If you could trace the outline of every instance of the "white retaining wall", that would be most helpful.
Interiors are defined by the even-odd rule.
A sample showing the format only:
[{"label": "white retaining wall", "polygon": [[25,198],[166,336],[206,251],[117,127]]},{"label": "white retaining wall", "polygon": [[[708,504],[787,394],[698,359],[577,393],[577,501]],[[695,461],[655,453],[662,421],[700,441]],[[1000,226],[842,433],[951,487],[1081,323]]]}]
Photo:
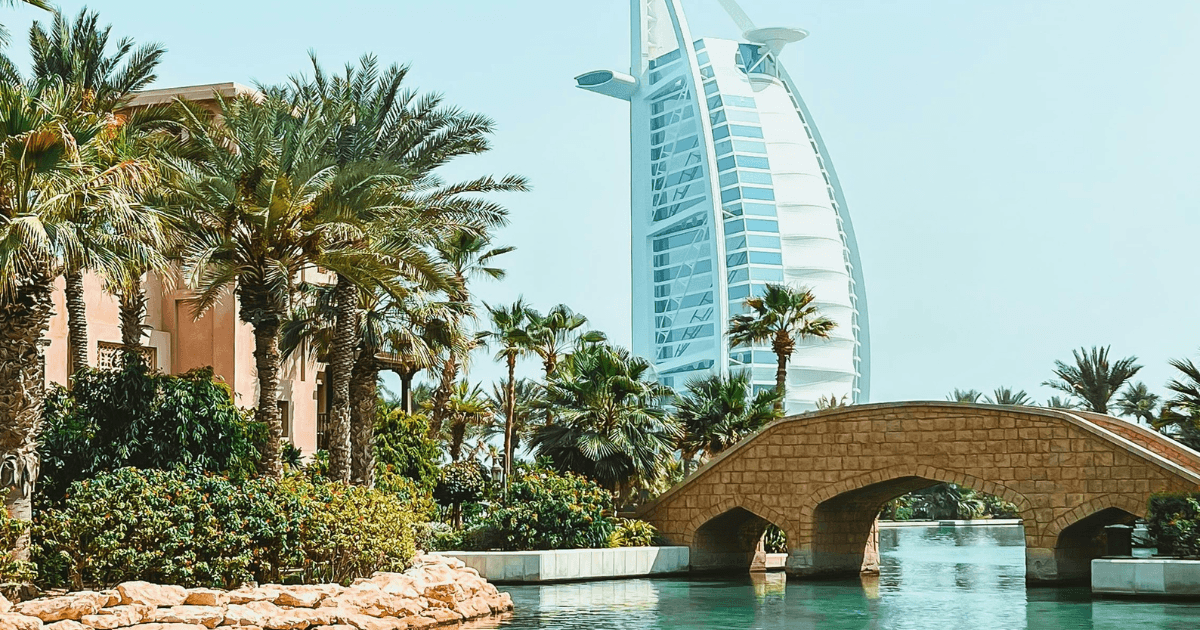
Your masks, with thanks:
[{"label": "white retaining wall", "polygon": [[1096,559],[1092,561],[1092,593],[1104,595],[1135,595],[1169,597],[1200,597],[1200,561],[1162,558]]},{"label": "white retaining wall", "polygon": [[552,582],[637,577],[687,572],[690,558],[688,547],[648,547],[510,552],[439,552],[444,556],[458,558],[468,566],[477,570],[481,576],[493,582]]}]

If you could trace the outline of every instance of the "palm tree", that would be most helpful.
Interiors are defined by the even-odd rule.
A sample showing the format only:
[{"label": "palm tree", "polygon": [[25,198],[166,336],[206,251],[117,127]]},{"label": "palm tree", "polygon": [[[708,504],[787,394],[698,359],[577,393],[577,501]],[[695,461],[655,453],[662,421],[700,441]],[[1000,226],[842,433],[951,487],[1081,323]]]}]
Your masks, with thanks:
[{"label": "palm tree", "polygon": [[[356,67],[347,63],[343,74],[327,74],[313,56],[313,79],[292,78],[292,91],[297,102],[318,103],[335,121],[334,141],[326,147],[331,159],[341,168],[363,171],[364,181],[386,175],[401,179],[393,184],[408,194],[402,203],[372,204],[357,194],[361,187],[346,187],[344,196],[327,210],[337,215],[354,215],[356,220],[373,228],[358,235],[347,235],[354,245],[387,256],[405,278],[427,290],[446,289],[441,272],[427,255],[426,248],[454,230],[478,231],[505,223],[506,212],[499,206],[466,196],[473,193],[525,190],[524,179],[511,177],[496,181],[489,177],[447,187],[434,177],[433,170],[455,158],[485,152],[493,125],[489,119],[442,105],[440,95],[417,98],[415,92],[402,88],[408,69],[395,65],[381,71],[375,57],[365,55]],[[337,274],[335,333],[327,359],[331,374],[331,473],[344,480],[350,473],[350,385],[355,354],[359,292],[350,276]]]},{"label": "palm tree", "polygon": [[1108,414],[1108,403],[1121,387],[1141,369],[1141,365],[1136,365],[1137,358],[1132,356],[1110,363],[1108,355],[1110,347],[1101,348],[1093,346],[1090,351],[1084,348],[1073,351],[1075,365],[1069,365],[1061,361],[1056,361],[1055,375],[1059,378],[1046,381],[1042,384],[1083,399],[1087,411]]},{"label": "palm tree", "polygon": [[492,266],[494,259],[515,249],[511,247],[491,247],[491,236],[458,229],[451,236],[437,243],[436,247],[443,261],[450,267],[453,277],[452,286],[447,292],[449,300],[459,305],[460,311],[446,322],[449,343],[445,345],[439,381],[434,394],[434,402],[431,412],[431,434],[439,433],[449,411],[448,404],[460,370],[465,368],[470,353],[482,343],[481,339],[466,326],[465,320],[473,319],[475,315],[468,284],[472,280],[483,277],[499,280],[506,275],[502,268]]},{"label": "palm tree", "polygon": [[651,364],[623,349],[604,344],[590,344],[582,347],[565,359],[556,369],[537,404],[539,408],[554,411],[558,420],[538,430],[531,442],[538,456],[549,458],[556,468],[587,476],[620,497],[625,498],[636,482],[652,482],[660,472],[660,465],[674,449],[679,432],[662,402],[673,395],[671,389],[653,380]]},{"label": "palm tree", "polygon": [[463,445],[470,432],[480,429],[490,420],[494,413],[490,401],[479,385],[471,386],[466,381],[455,384],[447,404],[448,413],[443,437],[447,445],[447,452],[452,462],[458,462],[461,458]]},{"label": "palm tree", "polygon": [[731,347],[748,346],[769,342],[777,357],[776,388],[781,393],[776,405],[777,412],[783,412],[786,395],[787,363],[796,349],[797,342],[809,337],[827,338],[836,325],[832,320],[820,315],[818,306],[814,304],[815,296],[809,289],[796,289],[780,284],[767,284],[763,296],[746,298],[745,303],[753,312],[734,316],[730,322],[729,333]]},{"label": "palm tree", "polygon": [[[26,5],[49,11],[55,10],[51,4],[45,0],[0,0],[0,5],[7,7],[13,7],[21,5]],[[6,46],[10,40],[10,32],[0,23],[0,46]],[[12,65],[8,59],[0,56],[0,65],[11,67]]]},{"label": "palm tree", "polygon": [[1049,408],[1069,410],[1070,409],[1078,409],[1078,404],[1069,398],[1064,398],[1056,395],[1049,398],[1044,406]]},{"label": "palm tree", "polygon": [[540,426],[544,425],[544,413],[535,407],[537,399],[541,396],[542,388],[537,382],[527,378],[519,378],[511,389],[511,401],[508,381],[493,384],[493,391],[489,397],[493,407],[498,412],[493,418],[493,425],[487,429],[487,436],[511,434],[510,450],[514,459],[524,440],[532,436]]},{"label": "palm tree", "polygon": [[1157,409],[1161,400],[1160,396],[1151,392],[1146,384],[1141,382],[1127,384],[1117,401],[1115,407],[1118,413],[1123,416],[1130,416],[1148,423],[1153,423],[1157,418]]},{"label": "palm tree", "polygon": [[686,467],[699,454],[711,458],[757,431],[779,416],[774,405],[779,394],[776,390],[763,390],[751,396],[751,380],[748,372],[734,372],[730,376],[714,375],[688,380],[687,393],[677,399],[676,417],[682,431],[678,445]]},{"label": "palm tree", "polygon": [[520,297],[512,305],[493,307],[485,304],[491,317],[492,330],[485,332],[486,337],[493,339],[499,347],[495,356],[496,360],[504,361],[507,368],[507,378],[503,400],[503,411],[505,422],[503,445],[504,468],[506,479],[511,473],[515,424],[516,387],[517,381],[515,373],[518,358],[529,353],[528,337],[524,328],[529,314],[529,308]]},{"label": "palm tree", "polygon": [[253,327],[259,392],[255,417],[269,429],[263,456],[264,473],[277,478],[281,473],[280,450],[282,427],[278,404],[281,361],[279,346],[281,326],[290,312],[301,271],[321,264],[335,273],[355,277],[386,278],[377,256],[354,245],[345,236],[365,229],[351,216],[330,217],[321,208],[358,174],[340,169],[322,150],[332,137],[331,125],[319,106],[297,107],[280,88],[264,88],[261,97],[243,96],[219,102],[223,119],[219,123],[195,104],[181,103],[187,132],[199,157],[179,167],[191,176],[180,185],[179,196],[186,213],[187,238],[182,250],[183,274],[195,294],[191,301],[198,316],[231,290],[238,299],[240,318]]},{"label": "palm tree", "polygon": [[[37,476],[37,440],[44,396],[44,352],[41,342],[52,312],[53,280],[67,250],[78,246],[72,231],[64,229],[71,200],[83,194],[110,203],[115,210],[129,209],[121,177],[100,177],[85,165],[80,156],[102,130],[101,120],[75,111],[76,98],[68,88],[54,87],[38,92],[18,83],[0,82],[0,199],[0,340],[0,462],[0,480],[8,513],[18,520],[30,521],[32,488]],[[28,558],[28,534],[14,550],[18,559]]]},{"label": "palm tree", "polygon": [[1002,386],[995,389],[992,396],[984,397],[984,402],[988,404],[1001,405],[1026,406],[1033,406],[1034,402],[1032,398],[1023,390],[1019,390],[1015,391],[1011,388]]},{"label": "palm tree", "polygon": [[1200,367],[1188,359],[1174,359],[1168,363],[1181,374],[1168,383],[1167,388],[1173,393],[1172,397],[1163,404],[1160,417],[1155,423],[1156,428],[1191,448],[1200,450]]},{"label": "palm tree", "polygon": [[[109,50],[111,26],[99,27],[97,14],[83,9],[72,24],[60,13],[56,13],[49,33],[36,20],[30,29],[30,45],[34,78],[42,84],[57,82],[70,87],[79,98],[78,110],[112,122],[106,134],[112,140],[125,139],[127,132],[113,132],[127,125],[127,120],[114,116],[133,92],[142,89],[155,79],[155,69],[166,50],[157,44],[147,44],[135,50],[133,41],[126,38],[116,43],[115,49]],[[79,247],[64,252],[65,303],[68,325],[68,370],[70,374],[88,365],[88,349],[84,275],[85,270],[95,270],[110,278],[121,275],[129,261],[145,265],[166,263],[159,251],[161,230],[154,212],[143,212],[141,221],[131,226],[99,212],[104,206],[82,196],[74,200],[66,227],[74,231]],[[116,168],[129,169],[127,158],[141,156],[113,155],[111,151],[88,151],[88,156],[98,161],[99,170]],[[126,142],[106,143],[115,148],[128,147]],[[7,80],[20,80],[10,75]],[[146,119],[143,112],[137,119]]]},{"label": "palm tree", "polygon": [[548,382],[553,374],[560,358],[579,343],[600,343],[606,341],[606,336],[600,331],[580,331],[588,322],[586,317],[573,311],[564,304],[559,304],[544,315],[531,309],[528,314],[529,323],[526,329],[527,343],[531,351],[542,360],[545,377]]},{"label": "palm tree", "polygon": [[948,394],[946,399],[949,401],[963,403],[977,403],[982,396],[981,392],[973,389],[965,390],[961,390],[956,388],[949,394]]}]

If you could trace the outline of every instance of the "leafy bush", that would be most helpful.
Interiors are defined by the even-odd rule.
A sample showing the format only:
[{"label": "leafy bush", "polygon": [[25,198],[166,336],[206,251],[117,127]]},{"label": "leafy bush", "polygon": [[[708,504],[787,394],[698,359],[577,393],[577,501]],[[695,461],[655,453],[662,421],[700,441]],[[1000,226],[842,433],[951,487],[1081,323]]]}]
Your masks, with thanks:
[{"label": "leafy bush", "polygon": [[129,361],[119,370],[84,369],[75,376],[72,391],[58,386],[48,393],[41,439],[41,476],[37,486],[39,505],[59,501],[71,483],[124,467],[147,469],[182,469],[224,473],[240,478],[254,473],[258,454],[256,446],[265,438],[265,430],[234,404],[229,387],[214,381],[212,369],[194,370],[178,377],[152,373],[140,361]]},{"label": "leafy bush", "polygon": [[604,548],[609,546],[609,538],[613,531],[613,523],[603,512],[612,502],[611,493],[581,476],[535,468],[515,471],[502,505],[495,506],[470,533],[464,545],[475,549],[533,550],[588,548]]},{"label": "leafy bush", "polygon": [[31,582],[36,574],[34,566],[31,562],[16,559],[10,550],[15,548],[19,540],[29,527],[28,523],[11,518],[6,510],[0,507],[0,587],[6,584],[25,584]]},{"label": "leafy bush", "polygon": [[780,528],[773,524],[768,524],[764,534],[764,548],[767,553],[785,553],[789,552],[785,532]]},{"label": "leafy bush", "polygon": [[434,497],[440,505],[451,506],[463,503],[476,501],[482,498],[488,481],[488,476],[482,465],[478,461],[468,460],[450,464],[443,467],[433,493]]},{"label": "leafy bush", "polygon": [[1177,494],[1155,494],[1150,498],[1148,526],[1150,538],[1155,542],[1159,555],[1188,556],[1200,556],[1200,493],[1179,493]]},{"label": "leafy bush", "polygon": [[446,551],[461,550],[463,546],[463,531],[454,529],[450,524],[438,521],[433,521],[416,524],[416,544],[418,549],[426,551]]},{"label": "leafy bush", "polygon": [[610,547],[642,547],[653,546],[657,531],[653,526],[643,520],[618,518],[613,521],[614,526],[608,541]]},{"label": "leafy bush", "polygon": [[374,431],[377,478],[389,474],[411,479],[419,486],[432,489],[438,480],[439,471],[436,463],[441,453],[436,441],[428,438],[429,422],[424,415],[409,415],[398,409],[386,410],[384,405],[378,405],[380,411]]},{"label": "leafy bush", "polygon": [[125,468],[71,485],[60,508],[45,509],[34,522],[34,552],[44,586],[105,586],[132,579],[188,586],[233,587],[248,581],[271,582],[294,576],[307,581],[345,581],[380,570],[400,570],[414,555],[412,516],[407,504],[394,494],[330,483],[314,483],[298,475],[281,480],[253,479],[236,483],[219,476],[181,471],[143,471]]}]

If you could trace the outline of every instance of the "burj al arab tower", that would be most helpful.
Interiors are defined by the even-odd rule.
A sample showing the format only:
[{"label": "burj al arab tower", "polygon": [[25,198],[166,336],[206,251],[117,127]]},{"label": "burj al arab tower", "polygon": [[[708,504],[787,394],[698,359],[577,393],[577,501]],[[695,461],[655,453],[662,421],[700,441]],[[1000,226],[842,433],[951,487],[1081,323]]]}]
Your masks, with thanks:
[{"label": "burj al arab tower", "polygon": [[867,306],[861,266],[847,205],[831,160],[810,113],[778,57],[784,46],[804,39],[808,32],[791,28],[758,28],[733,0],[718,0],[743,32],[743,41],[697,38],[689,29],[681,0],[632,0],[632,64],[629,72],[595,71],[576,77],[580,88],[630,102],[632,185],[632,305],[634,353],[654,360],[660,382],[682,390],[690,379],[717,372],[749,370],[756,389],[774,387],[776,359],[769,346],[729,348],[726,331],[730,317],[746,311],[745,297],[760,293],[768,282],[812,289],[822,313],[838,324],[830,339],[803,340],[789,362],[786,407],[789,413],[812,410],[821,396],[862,403],[868,399],[870,374]]}]

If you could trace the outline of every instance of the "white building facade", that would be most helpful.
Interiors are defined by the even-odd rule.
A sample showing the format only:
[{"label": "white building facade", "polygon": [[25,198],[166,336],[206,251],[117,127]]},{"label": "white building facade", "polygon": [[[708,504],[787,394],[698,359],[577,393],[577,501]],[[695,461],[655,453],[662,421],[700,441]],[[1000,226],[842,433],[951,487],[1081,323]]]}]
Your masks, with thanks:
[{"label": "white building facade", "polygon": [[788,366],[787,412],[811,411],[820,397],[865,403],[869,394],[869,330],[861,265],[846,203],[827,152],[797,89],[777,59],[780,48],[807,35],[798,29],[756,28],[732,0],[720,0],[745,32],[746,42],[693,37],[679,0],[632,0],[632,64],[630,74],[596,70],[576,78],[580,87],[631,103],[633,351],[654,361],[660,381],[683,391],[690,379],[721,371],[750,371],[756,390],[775,386],[775,358],[769,346],[730,348],[726,337],[730,317],[746,311],[745,297],[760,294],[768,282],[812,289],[821,313],[838,323],[829,340],[809,339],[800,343]]}]

